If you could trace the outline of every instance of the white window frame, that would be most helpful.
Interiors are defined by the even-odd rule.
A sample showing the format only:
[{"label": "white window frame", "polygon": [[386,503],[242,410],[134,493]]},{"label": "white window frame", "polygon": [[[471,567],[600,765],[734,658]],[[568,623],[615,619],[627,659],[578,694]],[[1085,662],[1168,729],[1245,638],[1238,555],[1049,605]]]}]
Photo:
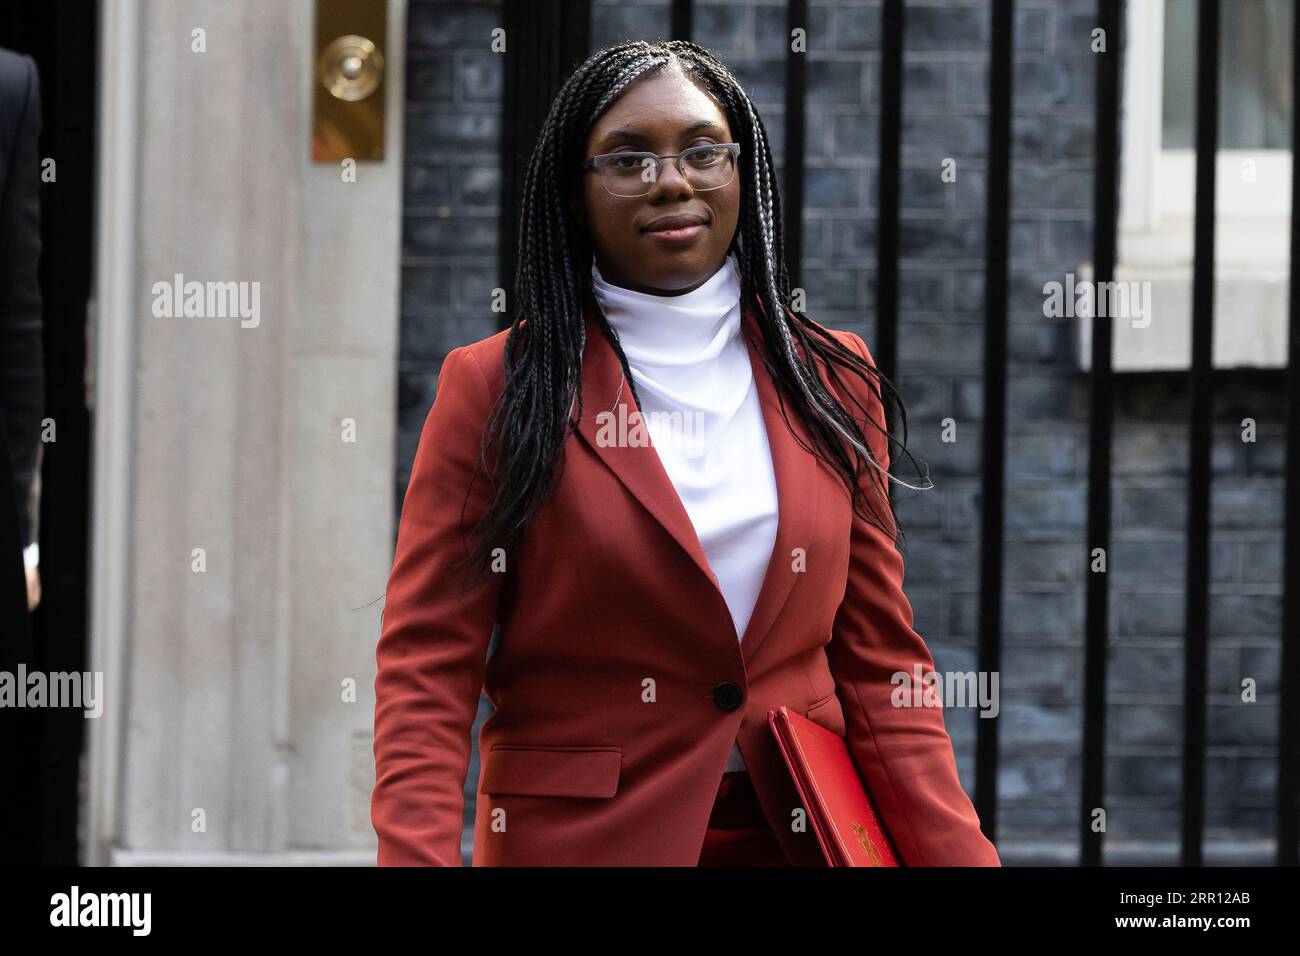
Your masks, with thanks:
[{"label": "white window frame", "polygon": [[[1191,350],[1191,303],[1195,186],[1195,150],[1161,150],[1163,90],[1163,32],[1165,0],[1130,0],[1126,5],[1126,47],[1124,55],[1120,204],[1115,281],[1150,282],[1151,315],[1140,322],[1114,318],[1112,364],[1116,371],[1175,370],[1189,368]],[[1213,366],[1283,368],[1286,362],[1292,157],[1290,150],[1226,149],[1216,156],[1216,243]],[[1089,369],[1091,358],[1091,321],[1084,315],[1079,322],[1079,367]],[[1080,264],[1083,278],[1091,279],[1091,263]],[[1253,164],[1254,180],[1246,179],[1247,164]]]}]

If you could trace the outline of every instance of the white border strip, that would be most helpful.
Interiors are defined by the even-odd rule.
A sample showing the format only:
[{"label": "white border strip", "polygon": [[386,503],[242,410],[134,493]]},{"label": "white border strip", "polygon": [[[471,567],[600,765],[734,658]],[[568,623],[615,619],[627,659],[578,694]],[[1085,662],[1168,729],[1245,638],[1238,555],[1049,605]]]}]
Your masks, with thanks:
[{"label": "white border strip", "polygon": [[83,864],[95,866],[111,863],[110,849],[119,831],[122,735],[126,720],[129,615],[132,576],[131,519],[134,398],[133,355],[137,229],[137,140],[139,131],[140,73],[140,10],[137,0],[101,0],[98,14],[101,26],[97,144],[96,274],[90,332],[92,336],[94,442],[93,447],[91,606],[89,668],[105,674],[105,709],[102,716],[90,722],[88,737],[88,790],[83,807]]}]

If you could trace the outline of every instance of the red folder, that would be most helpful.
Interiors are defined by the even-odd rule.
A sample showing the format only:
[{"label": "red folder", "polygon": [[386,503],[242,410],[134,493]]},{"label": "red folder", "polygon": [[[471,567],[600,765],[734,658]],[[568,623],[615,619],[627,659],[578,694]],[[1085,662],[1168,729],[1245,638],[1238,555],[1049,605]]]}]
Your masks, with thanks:
[{"label": "red folder", "polygon": [[784,706],[768,712],[769,724],[829,866],[902,866],[878,817],[844,738]]}]

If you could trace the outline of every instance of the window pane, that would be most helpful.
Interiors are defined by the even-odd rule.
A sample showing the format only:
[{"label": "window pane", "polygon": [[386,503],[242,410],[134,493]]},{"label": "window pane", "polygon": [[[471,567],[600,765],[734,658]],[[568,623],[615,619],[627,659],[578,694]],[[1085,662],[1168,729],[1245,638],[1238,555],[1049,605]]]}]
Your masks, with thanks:
[{"label": "window pane", "polygon": [[[1224,0],[1222,7],[1219,136],[1220,149],[1290,149],[1292,105],[1290,40],[1294,24],[1294,0]],[[1163,148],[1193,148],[1197,20],[1197,0],[1165,0],[1162,141]]]}]

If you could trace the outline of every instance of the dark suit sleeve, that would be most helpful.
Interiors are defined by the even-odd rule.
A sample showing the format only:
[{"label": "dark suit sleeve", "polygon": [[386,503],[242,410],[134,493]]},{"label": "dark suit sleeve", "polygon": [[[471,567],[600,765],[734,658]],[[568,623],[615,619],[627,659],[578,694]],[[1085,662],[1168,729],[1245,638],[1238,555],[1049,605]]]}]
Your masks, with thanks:
[{"label": "dark suit sleeve", "polygon": [[41,250],[39,136],[41,130],[39,80],[34,61],[25,56],[24,87],[0,90],[5,102],[0,108],[0,116],[12,125],[10,147],[0,174],[0,354],[0,418],[14,470],[20,533],[24,544],[31,542],[27,501],[36,466],[44,398],[42,331],[42,302],[38,279],[38,266]]}]

